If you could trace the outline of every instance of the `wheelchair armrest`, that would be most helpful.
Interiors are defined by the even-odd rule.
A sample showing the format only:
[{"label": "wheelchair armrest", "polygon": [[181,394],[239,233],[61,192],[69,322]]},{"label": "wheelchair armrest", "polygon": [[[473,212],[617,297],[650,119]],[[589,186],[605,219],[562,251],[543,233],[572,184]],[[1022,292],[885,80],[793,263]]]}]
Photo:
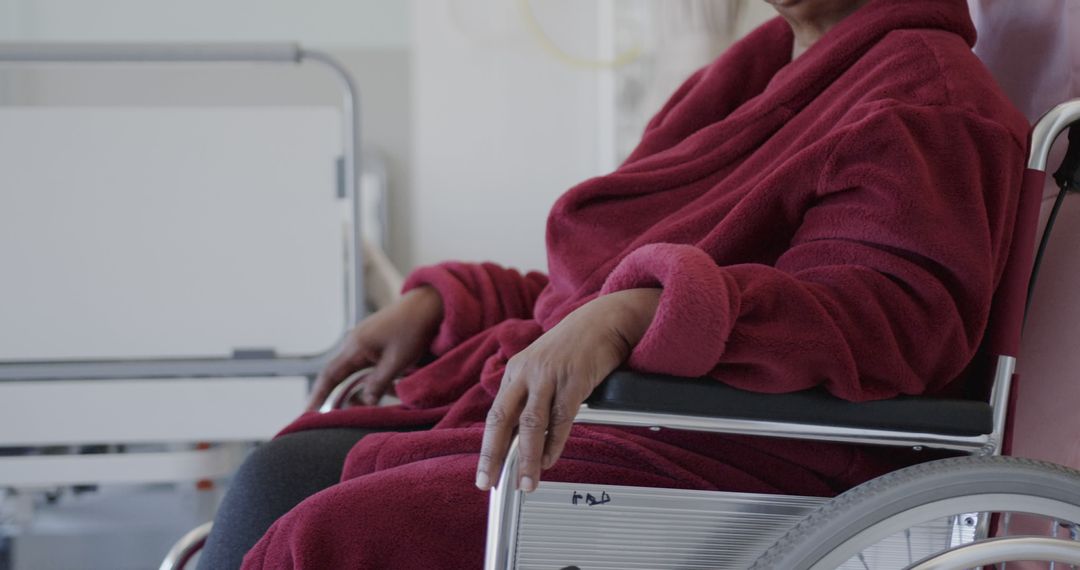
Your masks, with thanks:
[{"label": "wheelchair armrest", "polygon": [[354,373],[335,387],[319,407],[319,413],[327,413],[336,410],[344,409],[349,406],[350,401],[362,391],[363,387],[363,381],[366,375],[374,369],[369,367]]},{"label": "wheelchair armrest", "polygon": [[993,409],[987,402],[942,398],[902,396],[893,399],[855,403],[839,399],[820,389],[781,394],[756,393],[732,388],[713,378],[685,378],[616,370],[592,394],[585,404],[594,409],[779,422],[963,436],[977,436],[991,433],[993,426]]}]

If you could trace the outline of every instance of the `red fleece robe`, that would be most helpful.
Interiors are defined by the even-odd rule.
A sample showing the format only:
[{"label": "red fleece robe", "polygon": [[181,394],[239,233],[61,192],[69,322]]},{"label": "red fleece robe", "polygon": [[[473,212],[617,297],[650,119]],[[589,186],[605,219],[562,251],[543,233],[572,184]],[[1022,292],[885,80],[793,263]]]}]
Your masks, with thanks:
[{"label": "red fleece robe", "polygon": [[[1027,123],[1004,98],[971,50],[975,37],[964,0],[871,0],[792,62],[792,32],[780,18],[765,24],[686,82],[650,123],[637,150],[615,172],[583,182],[558,199],[548,221],[549,275],[523,274],[490,264],[446,263],[412,273],[405,288],[432,284],[445,300],[446,316],[432,348],[438,359],[399,382],[400,408],[361,408],[301,417],[285,431],[337,426],[382,427],[439,422],[432,431],[368,435],[349,453],[341,483],[306,500],[277,522],[247,556],[244,568],[480,568],[487,496],[473,486],[483,422],[507,361],[571,311],[604,293],[638,286],[663,289],[656,317],[627,364],[638,370],[687,376],[707,376],[749,391],[784,392],[819,386],[850,401],[939,392],[963,376],[983,337],[991,301],[1012,237],[1026,146]],[[560,461],[543,475],[545,480],[830,495],[897,465],[897,453],[832,444],[576,426]]]}]

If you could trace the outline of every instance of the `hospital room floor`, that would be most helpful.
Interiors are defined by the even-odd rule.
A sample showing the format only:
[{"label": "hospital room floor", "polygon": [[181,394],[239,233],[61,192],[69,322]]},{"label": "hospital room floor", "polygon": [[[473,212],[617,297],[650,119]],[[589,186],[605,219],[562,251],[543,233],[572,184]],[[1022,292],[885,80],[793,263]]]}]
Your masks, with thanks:
[{"label": "hospital room floor", "polygon": [[192,528],[210,519],[222,493],[221,489],[196,490],[192,484],[182,485],[109,486],[74,494],[70,488],[50,502],[37,492],[33,519],[26,525],[12,524],[13,496],[0,500],[0,515],[9,515],[0,519],[0,529],[6,534],[0,544],[0,570],[145,570],[157,568],[168,549],[177,539]]}]

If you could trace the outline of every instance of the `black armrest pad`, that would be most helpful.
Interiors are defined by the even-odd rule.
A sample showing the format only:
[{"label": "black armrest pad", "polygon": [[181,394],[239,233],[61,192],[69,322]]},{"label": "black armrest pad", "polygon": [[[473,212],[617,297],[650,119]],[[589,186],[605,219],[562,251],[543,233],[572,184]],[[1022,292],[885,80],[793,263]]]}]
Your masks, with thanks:
[{"label": "black armrest pad", "polygon": [[992,431],[992,407],[985,402],[927,397],[899,397],[894,399],[854,403],[839,399],[819,389],[783,394],[764,394],[735,389],[713,378],[684,378],[616,370],[595,390],[587,401],[590,407],[604,409],[812,424],[858,428],[894,430],[968,436],[987,434]]}]

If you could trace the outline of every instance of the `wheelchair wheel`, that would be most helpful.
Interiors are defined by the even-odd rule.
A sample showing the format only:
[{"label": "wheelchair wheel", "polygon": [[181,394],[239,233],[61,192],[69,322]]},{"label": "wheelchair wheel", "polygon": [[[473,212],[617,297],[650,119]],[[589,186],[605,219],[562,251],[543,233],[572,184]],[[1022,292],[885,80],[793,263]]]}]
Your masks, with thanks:
[{"label": "wheelchair wheel", "polygon": [[[759,558],[751,569],[830,570],[841,568],[906,568],[928,555],[912,548],[911,528],[936,519],[951,521],[956,531],[943,545],[943,550],[969,542],[974,538],[974,521],[980,516],[993,515],[1003,528],[1015,512],[1044,518],[1056,537],[1059,528],[1068,529],[1072,539],[1077,539],[1076,523],[1080,522],[1080,472],[1054,464],[1009,457],[963,457],[929,462],[900,470],[860,485],[826,503],[801,521]],[[894,548],[885,556],[869,555],[878,544],[907,541],[907,548]],[[969,529],[965,537],[958,531],[966,524]]]}]

